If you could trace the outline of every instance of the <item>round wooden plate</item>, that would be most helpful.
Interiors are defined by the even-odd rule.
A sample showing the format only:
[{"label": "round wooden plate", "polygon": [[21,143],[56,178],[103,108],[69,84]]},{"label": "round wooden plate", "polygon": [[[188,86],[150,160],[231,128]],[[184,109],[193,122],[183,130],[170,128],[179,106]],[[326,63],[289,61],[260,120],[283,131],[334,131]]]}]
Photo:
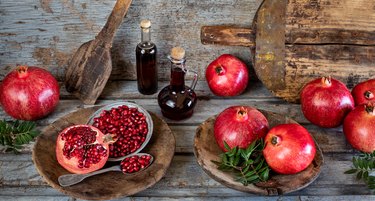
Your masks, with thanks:
[{"label": "round wooden plate", "polygon": [[[61,187],[58,182],[58,177],[65,174],[69,174],[69,172],[59,165],[56,159],[55,152],[55,146],[57,135],[62,129],[75,124],[86,124],[89,117],[100,107],[95,107],[82,109],[67,115],[61,118],[47,127],[38,138],[33,149],[32,156],[33,161],[39,173],[46,181],[50,185],[54,188],[70,196],[82,199],[96,200],[111,199],[132,195],[141,191],[153,185],[161,179],[165,174],[169,166],[174,155],[175,147],[175,138],[171,130],[165,122],[154,114],[150,113],[153,120],[154,128],[152,137],[148,144],[142,152],[154,155],[154,161],[148,169],[132,175],[125,175],[121,172],[109,172],[91,177],[78,184],[68,187]],[[111,162],[112,165],[120,163]]]},{"label": "round wooden plate", "polygon": [[[315,157],[311,165],[303,171],[297,174],[291,175],[274,175],[266,182],[261,182],[254,185],[252,184],[245,186],[241,183],[235,181],[232,173],[221,171],[217,169],[217,165],[211,161],[220,161],[219,155],[222,151],[217,144],[214,137],[214,123],[217,116],[214,116],[209,118],[197,128],[194,143],[194,152],[199,164],[208,175],[215,180],[228,187],[237,190],[262,195],[279,195],[289,193],[304,188],[310,184],[319,176],[323,162],[323,155],[318,145],[316,143],[317,151]],[[288,123],[298,123],[293,120],[282,115],[266,111],[258,110],[263,113],[268,120],[270,127],[271,128],[279,124]]]}]

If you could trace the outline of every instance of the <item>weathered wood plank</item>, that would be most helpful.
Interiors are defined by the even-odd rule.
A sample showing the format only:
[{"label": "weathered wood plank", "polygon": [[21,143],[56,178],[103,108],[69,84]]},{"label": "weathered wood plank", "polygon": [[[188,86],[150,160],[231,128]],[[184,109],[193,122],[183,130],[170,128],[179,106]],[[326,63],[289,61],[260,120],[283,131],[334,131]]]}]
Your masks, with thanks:
[{"label": "weathered wood plank", "polygon": [[[177,196],[235,196],[241,196],[250,195],[245,193],[236,191],[225,187],[208,177],[197,164],[193,155],[176,155],[173,160],[170,168],[164,178],[153,187],[141,192],[136,196],[168,196],[172,195]],[[357,181],[353,175],[345,175],[343,172],[351,167],[351,160],[352,154],[334,154],[325,156],[325,162],[320,176],[313,184],[301,191],[290,194],[291,195],[369,195],[370,192],[363,183]],[[0,193],[1,196],[17,195],[17,192],[12,191],[8,188],[14,187],[18,188],[27,186],[31,187],[25,189],[25,195],[43,195],[43,190],[34,193],[31,188],[49,187],[37,173],[31,161],[30,155],[23,154],[12,159],[8,156],[0,156],[1,161],[0,168],[2,173],[1,178],[3,189]],[[60,194],[47,189],[46,195],[58,195]]]},{"label": "weathered wood plank", "polygon": [[[116,81],[109,81],[103,91],[99,99],[125,99],[123,98],[132,99],[156,99],[160,90],[170,84],[169,81],[160,81],[158,84],[158,92],[152,95],[143,95],[138,91],[137,86],[137,82],[133,81],[122,81],[118,80]],[[247,88],[241,96],[229,97],[232,99],[269,99],[274,100],[278,99],[271,94],[262,84],[260,81],[250,81]],[[210,90],[208,86],[206,81],[198,81],[196,86],[195,91],[199,99],[223,99],[223,97],[219,97],[214,95]],[[60,95],[61,99],[76,99],[73,95],[67,92],[63,84],[60,82]],[[190,85],[191,80],[187,80],[185,84]]]},{"label": "weathered wood plank", "polygon": [[[250,100],[244,99],[221,99],[203,100],[199,100],[196,106],[195,111],[192,117],[184,120],[178,121],[170,120],[163,117],[156,99],[130,99],[124,98],[124,100],[135,102],[150,111],[161,117],[171,125],[180,125],[199,124],[211,116],[219,113],[229,106],[238,105],[247,105],[281,114],[286,115],[303,124],[307,124],[309,123],[304,117],[300,108],[300,105],[296,104],[288,104],[277,100],[259,99]],[[46,118],[37,121],[38,125],[46,125],[67,114],[75,111],[81,108],[92,107],[90,106],[84,105],[78,100],[61,100],[55,111]],[[103,105],[113,103],[121,100],[99,100],[96,105]],[[5,114],[4,110],[0,109],[0,117],[4,119],[11,119],[11,117]]]},{"label": "weathered wood plank", "polygon": [[[324,198],[320,196],[284,196],[266,197],[254,196],[248,195],[250,196],[231,197],[233,196],[227,197],[210,197],[206,198],[194,197],[175,197],[171,196],[165,197],[136,197],[138,196],[116,199],[111,201],[146,201],[152,200],[159,201],[175,201],[179,200],[186,201],[204,201],[227,200],[229,199],[233,201],[278,201],[281,199],[284,201],[297,201],[295,200],[304,201],[321,201],[344,200],[361,200],[366,201],[375,199],[375,196],[331,196]],[[46,201],[71,201],[76,199],[60,196],[0,196],[0,200],[4,200],[27,201],[37,201],[41,200]],[[81,201],[83,200],[77,199],[77,201]]]},{"label": "weathered wood plank", "polygon": [[[157,45],[159,51],[158,60],[160,79],[168,79],[169,73],[169,67],[166,56],[174,45],[182,45],[187,51],[188,66],[199,72],[200,79],[204,79],[204,70],[208,63],[223,53],[233,53],[250,65],[249,49],[241,47],[211,47],[200,45],[200,27],[209,24],[236,24],[240,26],[249,26],[261,0],[222,0],[218,1],[180,0],[146,0],[142,1],[133,1],[129,11],[115,37],[112,50],[113,68],[111,79],[135,79],[135,48],[140,39],[139,23],[141,19],[148,18],[152,20],[152,39]],[[25,0],[20,1],[2,0],[0,4],[0,67],[0,79],[16,64],[25,64],[41,66],[51,71],[61,81],[63,77],[68,60],[81,43],[93,38],[104,24],[116,0],[106,1],[102,0],[98,1],[80,0],[75,1],[61,0],[55,1],[43,0],[39,1]]]},{"label": "weathered wood plank", "polygon": [[287,45],[285,56],[286,72],[285,79],[286,87],[276,92],[277,96],[284,97],[288,100],[295,100],[299,99],[299,92],[308,81],[324,76],[330,76],[343,82],[350,88],[354,87],[355,84],[366,80],[369,78],[375,78],[375,69],[374,65],[375,61],[375,47],[371,46],[366,47],[362,46],[338,45]]},{"label": "weathered wood plank", "polygon": [[353,44],[364,45],[375,45],[375,24],[372,22],[375,21],[375,1],[359,0],[321,0],[317,1],[293,0],[288,3],[287,9],[286,26],[286,39],[287,43],[316,43],[314,44],[325,43]]}]

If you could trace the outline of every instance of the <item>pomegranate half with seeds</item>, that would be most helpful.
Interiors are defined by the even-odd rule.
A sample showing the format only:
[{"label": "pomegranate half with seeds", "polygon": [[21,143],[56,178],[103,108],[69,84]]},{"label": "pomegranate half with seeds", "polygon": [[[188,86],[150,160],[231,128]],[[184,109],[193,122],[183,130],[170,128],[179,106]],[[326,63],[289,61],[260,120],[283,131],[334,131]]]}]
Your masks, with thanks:
[{"label": "pomegranate half with seeds", "polygon": [[107,161],[109,156],[109,143],[113,142],[111,135],[104,135],[101,131],[94,127],[89,125],[75,125],[67,128],[60,132],[57,138],[56,149],[56,157],[59,164],[67,170],[72,173],[81,174],[92,172],[99,169],[103,167]]}]

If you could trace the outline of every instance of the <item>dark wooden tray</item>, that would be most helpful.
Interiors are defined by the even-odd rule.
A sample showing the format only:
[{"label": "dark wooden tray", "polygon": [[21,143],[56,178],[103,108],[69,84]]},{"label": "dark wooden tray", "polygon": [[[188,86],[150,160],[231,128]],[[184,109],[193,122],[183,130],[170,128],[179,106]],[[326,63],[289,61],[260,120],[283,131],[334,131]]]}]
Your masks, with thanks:
[{"label": "dark wooden tray", "polygon": [[89,118],[99,107],[91,107],[93,108],[81,109],[63,117],[48,126],[37,139],[32,152],[32,158],[38,172],[44,178],[46,182],[54,188],[70,196],[82,199],[96,200],[111,199],[132,195],[152,186],[164,176],[169,166],[174,155],[175,147],[175,138],[171,130],[165,122],[154,114],[150,113],[153,120],[154,128],[152,137],[148,144],[142,152],[149,153],[154,156],[154,161],[149,168],[136,174],[130,175],[125,175],[121,172],[109,172],[91,177],[78,184],[68,187],[61,187],[58,183],[58,176],[70,173],[57,163],[55,152],[55,144],[58,133],[63,129],[71,125],[78,124],[86,124]]},{"label": "dark wooden tray", "polygon": [[[233,179],[233,174],[221,171],[217,169],[217,165],[212,162],[212,160],[216,161],[220,161],[219,155],[222,151],[217,144],[214,137],[214,123],[217,116],[214,116],[209,118],[197,128],[194,143],[194,152],[197,159],[198,163],[209,176],[227,187],[241,191],[262,195],[279,195],[288,193],[299,190],[306,187],[314,181],[319,176],[323,162],[323,155],[321,150],[316,143],[317,151],[315,157],[311,165],[303,171],[297,174],[291,175],[274,175],[266,182],[257,183],[256,185],[251,184],[247,186],[245,186]],[[298,123],[293,120],[280,114],[259,110],[265,115],[269,123],[271,129],[273,126],[284,123]]]}]

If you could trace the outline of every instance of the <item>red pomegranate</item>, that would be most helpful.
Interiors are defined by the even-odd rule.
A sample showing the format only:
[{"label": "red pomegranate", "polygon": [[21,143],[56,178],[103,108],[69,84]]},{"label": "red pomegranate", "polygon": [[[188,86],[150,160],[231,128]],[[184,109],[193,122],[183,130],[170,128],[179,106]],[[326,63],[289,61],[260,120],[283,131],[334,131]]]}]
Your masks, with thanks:
[{"label": "red pomegranate", "polygon": [[71,173],[82,174],[88,173],[102,168],[105,164],[109,156],[109,148],[108,143],[112,142],[109,135],[105,135],[96,128],[92,126],[86,125],[75,125],[67,128],[60,132],[57,138],[56,147],[56,156],[58,163]]},{"label": "red pomegranate", "polygon": [[343,130],[347,140],[352,146],[354,148],[361,151],[371,153],[375,150],[375,117],[374,104],[370,103],[366,105],[360,105],[358,106],[346,116],[343,125]]},{"label": "red pomegranate", "polygon": [[352,90],[352,94],[356,105],[360,105],[370,103],[370,102],[375,103],[375,79],[371,79],[360,83],[355,86]]},{"label": "red pomegranate", "polygon": [[281,174],[294,174],[302,171],[308,167],[311,163],[315,157],[316,149],[315,144],[313,139],[307,130],[302,126],[298,124],[281,124],[272,128],[268,133],[265,138],[265,147],[263,151],[263,154],[267,163],[272,170]]},{"label": "red pomegranate", "polygon": [[58,83],[54,77],[47,71],[38,67],[19,66],[16,70],[10,72],[4,79],[0,87],[0,102],[5,112],[14,118],[22,120],[36,120],[44,117],[54,111],[59,101],[59,88]]},{"label": "red pomegranate", "polygon": [[233,106],[226,109],[218,115],[215,121],[214,128],[214,134],[216,141],[219,146],[224,152],[227,151],[224,146],[224,141],[232,148],[237,146],[240,148],[245,148],[255,140],[259,139],[264,137],[268,131],[269,126],[266,117],[260,112],[256,109],[248,106]]},{"label": "red pomegranate", "polygon": [[246,88],[248,83],[249,77],[248,70],[246,64],[239,59],[232,55],[228,54],[223,54],[215,60],[211,62],[208,66],[206,70],[206,74],[205,74],[208,85],[210,89],[215,95],[220,96],[235,96],[241,94]]},{"label": "red pomegranate", "polygon": [[342,122],[347,114],[354,109],[354,101],[352,96],[350,92],[345,85],[341,82],[335,79],[331,79],[330,77],[324,77],[312,81],[305,85],[300,94],[302,111],[305,117],[312,123],[321,127],[331,128],[339,126]]}]

